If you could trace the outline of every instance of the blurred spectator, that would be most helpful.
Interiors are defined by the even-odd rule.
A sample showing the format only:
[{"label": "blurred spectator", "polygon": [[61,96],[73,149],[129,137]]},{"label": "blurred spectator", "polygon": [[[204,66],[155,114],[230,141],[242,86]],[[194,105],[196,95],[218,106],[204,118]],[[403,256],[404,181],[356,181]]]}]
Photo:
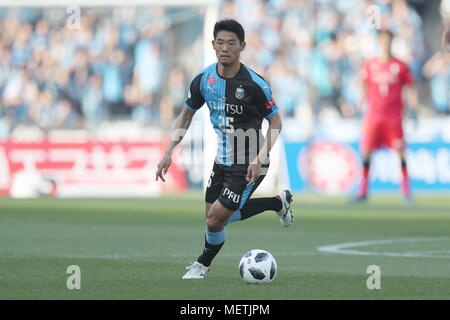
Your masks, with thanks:
[{"label": "blurred spectator", "polygon": [[184,101],[186,97],[187,89],[189,84],[182,69],[178,68],[174,68],[176,69],[171,70],[169,74],[168,81],[168,97],[170,101],[173,106],[173,112],[176,116],[181,112],[184,107]]},{"label": "blurred spectator", "polygon": [[81,94],[81,107],[82,113],[88,125],[90,125],[93,127],[98,126],[102,119],[105,118],[106,112],[106,106],[105,106],[101,89],[103,86],[103,79],[101,75],[97,73],[91,75],[85,88]]},{"label": "blurred spectator", "polygon": [[55,110],[54,109],[53,125],[57,127],[76,127],[79,120],[79,115],[74,109],[71,103],[67,100],[59,100],[57,104],[54,106]]},{"label": "blurred spectator", "polygon": [[123,105],[123,99],[124,81],[122,72],[121,67],[125,61],[125,56],[123,51],[119,49],[115,49],[107,54],[106,61],[100,64],[99,65],[99,69],[103,77],[103,84],[102,88],[103,96],[105,100],[108,105],[108,108],[112,114],[119,114],[124,113]]},{"label": "blurred spectator", "polygon": [[141,90],[146,93],[153,93],[160,89],[161,85],[162,71],[162,56],[158,44],[153,43],[147,39],[142,39],[137,42],[135,53],[135,69],[134,71],[139,81],[139,85]]},{"label": "blurred spectator", "polygon": [[139,84],[139,81],[137,77],[135,77],[132,83],[125,88],[124,96],[126,105],[129,109],[131,115],[131,119],[143,125],[153,124],[154,125],[159,125],[158,109],[157,109],[154,95],[151,93],[147,93],[142,90]]}]

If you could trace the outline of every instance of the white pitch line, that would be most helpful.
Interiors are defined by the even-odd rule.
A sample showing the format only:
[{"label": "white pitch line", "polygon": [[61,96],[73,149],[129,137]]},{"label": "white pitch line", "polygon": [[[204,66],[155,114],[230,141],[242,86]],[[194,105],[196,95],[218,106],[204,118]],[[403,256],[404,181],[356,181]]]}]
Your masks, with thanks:
[{"label": "white pitch line", "polygon": [[[351,255],[374,256],[404,257],[427,258],[443,258],[450,259],[450,250],[436,250],[409,252],[380,252],[352,250],[348,249],[367,246],[400,243],[431,242],[450,241],[450,237],[429,237],[427,238],[410,238],[396,239],[374,240],[342,243],[322,246],[316,248],[317,252],[273,252],[273,257],[282,256],[313,256],[322,253],[345,254]],[[169,255],[145,253],[125,254],[121,253],[105,254],[68,254],[46,255],[43,253],[39,255],[35,253],[28,255],[24,254],[20,255],[12,255],[9,251],[4,257],[0,251],[0,259],[5,258],[34,258],[38,257],[80,259],[133,259],[137,258],[141,259],[162,258],[189,258],[198,256],[198,253],[186,254],[188,253],[173,253]],[[228,257],[239,257],[243,255],[243,252],[239,253],[223,253],[222,255]]]},{"label": "white pitch line", "polygon": [[409,252],[397,253],[399,252],[378,252],[368,251],[350,250],[347,248],[353,248],[377,245],[400,243],[430,242],[450,241],[450,238],[446,237],[429,237],[427,238],[410,238],[396,239],[374,240],[355,242],[351,242],[328,245],[317,247],[318,251],[322,252],[340,254],[374,256],[406,257],[441,258],[450,258],[450,255],[435,254],[438,253],[445,253],[449,251],[431,251]]}]

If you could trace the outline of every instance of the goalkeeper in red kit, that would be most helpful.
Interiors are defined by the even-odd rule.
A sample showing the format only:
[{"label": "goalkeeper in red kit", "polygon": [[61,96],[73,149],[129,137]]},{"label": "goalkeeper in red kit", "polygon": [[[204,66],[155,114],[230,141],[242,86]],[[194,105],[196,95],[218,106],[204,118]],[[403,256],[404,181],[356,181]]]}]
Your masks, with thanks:
[{"label": "goalkeeper in red kit", "polygon": [[412,200],[404,151],[406,146],[403,133],[402,120],[405,112],[402,95],[404,86],[408,88],[408,104],[415,118],[418,105],[417,92],[414,87],[414,80],[410,70],[406,64],[392,56],[391,47],[393,36],[391,32],[383,29],[378,31],[378,41],[380,48],[380,55],[367,60],[363,65],[361,73],[363,98],[360,107],[366,102],[366,108],[363,118],[360,146],[363,159],[363,176],[356,201],[363,201],[367,199],[368,192],[370,161],[373,151],[386,146],[396,151],[400,158],[402,175],[401,188],[402,194],[408,202]]}]

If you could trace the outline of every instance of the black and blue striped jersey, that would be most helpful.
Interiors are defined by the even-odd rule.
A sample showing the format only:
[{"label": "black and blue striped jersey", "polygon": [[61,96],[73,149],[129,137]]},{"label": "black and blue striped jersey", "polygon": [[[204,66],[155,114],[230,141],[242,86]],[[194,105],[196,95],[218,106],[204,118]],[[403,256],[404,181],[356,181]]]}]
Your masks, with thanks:
[{"label": "black and blue striped jersey", "polygon": [[249,68],[242,64],[238,73],[232,78],[222,78],[217,71],[218,64],[214,63],[204,69],[195,76],[191,83],[189,92],[184,105],[190,110],[197,111],[206,102],[210,112],[210,119],[217,136],[218,143],[216,161],[221,164],[229,166],[233,164],[249,164],[257,155],[263,143],[263,136],[261,132],[261,126],[264,118],[268,119],[278,112],[278,108],[272,96],[269,85],[264,79]]}]

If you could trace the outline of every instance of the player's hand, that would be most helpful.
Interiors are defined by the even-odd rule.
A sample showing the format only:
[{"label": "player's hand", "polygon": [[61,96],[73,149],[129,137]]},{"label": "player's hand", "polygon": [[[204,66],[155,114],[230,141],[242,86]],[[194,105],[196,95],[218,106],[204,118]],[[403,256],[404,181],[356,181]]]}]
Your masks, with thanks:
[{"label": "player's hand", "polygon": [[261,163],[257,162],[258,163],[253,163],[248,166],[247,175],[246,174],[246,179],[248,182],[247,186],[248,186],[255,182],[258,178],[260,174],[261,167]]},{"label": "player's hand", "polygon": [[163,158],[158,165],[158,168],[156,174],[156,180],[157,182],[159,177],[163,182],[165,182],[164,175],[166,175],[167,172],[169,167],[170,167],[172,160],[170,155],[166,154],[165,154]]},{"label": "player's hand", "polygon": [[413,122],[414,129],[417,129],[418,125],[418,119],[417,112],[415,111],[410,111],[409,116],[409,117]]}]

